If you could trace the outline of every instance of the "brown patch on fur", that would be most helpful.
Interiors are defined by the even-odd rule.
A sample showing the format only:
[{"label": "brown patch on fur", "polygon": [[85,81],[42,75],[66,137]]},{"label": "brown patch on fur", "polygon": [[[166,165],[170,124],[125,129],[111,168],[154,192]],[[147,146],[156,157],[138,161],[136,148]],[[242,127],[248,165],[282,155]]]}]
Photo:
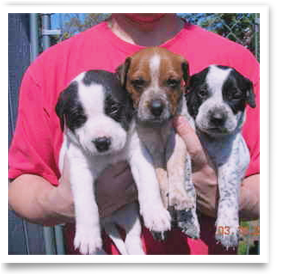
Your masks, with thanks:
[{"label": "brown patch on fur", "polygon": [[177,111],[178,103],[181,98],[181,97],[183,93],[183,91],[179,90],[178,91],[176,90],[175,92],[169,91],[168,93],[168,97],[171,104],[170,103],[171,108],[171,112],[172,116],[176,115]]},{"label": "brown patch on fur", "polygon": [[[159,55],[161,59],[159,77],[159,87],[165,92],[170,103],[171,109],[170,111],[172,115],[176,114],[179,101],[185,90],[183,84],[188,82],[189,75],[188,72],[188,63],[182,56],[175,54],[163,48],[155,47],[150,47],[139,51],[130,57],[129,68],[121,71],[128,74],[120,79],[126,79],[125,87],[130,94],[134,103],[134,107],[137,107],[139,103],[141,95],[143,91],[142,89],[136,89],[131,81],[138,79],[141,79],[145,81],[144,89],[151,83],[150,65],[150,61],[153,55],[155,54]],[[176,87],[170,87],[167,82],[170,79],[174,79],[180,81],[180,85]]]},{"label": "brown patch on fur", "polygon": [[132,87],[130,86],[132,85],[127,85],[126,88],[129,93],[130,93],[133,103],[133,107],[136,108],[138,105],[140,100],[141,94]]}]

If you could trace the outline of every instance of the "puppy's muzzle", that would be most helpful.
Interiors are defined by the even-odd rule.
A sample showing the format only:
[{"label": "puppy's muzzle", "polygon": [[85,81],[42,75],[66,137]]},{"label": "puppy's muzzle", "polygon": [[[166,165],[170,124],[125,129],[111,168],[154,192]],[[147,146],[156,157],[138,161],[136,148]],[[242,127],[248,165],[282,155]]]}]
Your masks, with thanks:
[{"label": "puppy's muzzle", "polygon": [[164,105],[162,101],[159,99],[154,99],[153,101],[152,99],[150,106],[150,110],[153,116],[158,117],[160,117],[164,109]]},{"label": "puppy's muzzle", "polygon": [[104,152],[108,150],[109,150],[111,143],[111,138],[107,137],[99,137],[92,141],[93,142],[95,146],[99,153],[100,152]]},{"label": "puppy's muzzle", "polygon": [[224,126],[224,125],[226,121],[227,117],[225,113],[220,111],[214,111],[209,114],[209,116],[211,125],[215,127],[220,127]]}]

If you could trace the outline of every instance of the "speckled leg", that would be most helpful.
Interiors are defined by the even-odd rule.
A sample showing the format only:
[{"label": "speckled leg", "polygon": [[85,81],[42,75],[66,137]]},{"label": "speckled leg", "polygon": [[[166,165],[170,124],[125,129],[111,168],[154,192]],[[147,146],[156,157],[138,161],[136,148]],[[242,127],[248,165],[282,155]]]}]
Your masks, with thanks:
[{"label": "speckled leg", "polygon": [[239,196],[240,180],[237,173],[231,173],[231,168],[228,163],[218,169],[218,175],[219,193],[220,197],[218,207],[218,212],[216,224],[216,240],[220,242],[224,246],[228,249],[230,247],[234,247],[238,245],[239,231],[239,217],[238,213],[239,209]]},{"label": "speckled leg", "polygon": [[199,225],[196,213],[196,195],[191,178],[191,161],[189,156],[186,151],[186,147],[183,141],[179,135],[175,134],[174,146],[169,146],[175,150],[167,155],[167,167],[169,182],[169,208],[168,208],[172,218],[172,227],[177,227],[188,236],[195,239],[199,238]]}]

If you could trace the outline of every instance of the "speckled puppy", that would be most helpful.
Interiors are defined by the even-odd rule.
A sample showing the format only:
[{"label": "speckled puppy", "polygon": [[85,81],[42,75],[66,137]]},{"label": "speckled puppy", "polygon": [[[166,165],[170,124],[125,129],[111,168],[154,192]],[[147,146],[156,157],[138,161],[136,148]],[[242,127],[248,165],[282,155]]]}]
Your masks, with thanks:
[{"label": "speckled puppy", "polygon": [[218,177],[219,195],[218,209],[216,225],[216,239],[222,243],[226,248],[237,246],[238,240],[239,216],[238,218],[240,184],[245,175],[246,170],[250,160],[249,152],[245,142],[241,134],[241,130],[245,120],[245,108],[247,104],[251,107],[255,107],[255,103],[252,82],[232,68],[224,66],[212,65],[191,77],[190,82],[190,90],[186,97],[189,113],[194,118],[198,134],[201,142],[217,172]]}]

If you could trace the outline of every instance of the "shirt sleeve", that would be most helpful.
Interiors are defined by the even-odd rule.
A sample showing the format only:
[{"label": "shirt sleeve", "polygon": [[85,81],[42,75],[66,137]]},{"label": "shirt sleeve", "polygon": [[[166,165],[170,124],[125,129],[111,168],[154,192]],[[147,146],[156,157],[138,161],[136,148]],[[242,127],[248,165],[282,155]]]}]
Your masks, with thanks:
[{"label": "shirt sleeve", "polygon": [[58,173],[55,162],[52,137],[53,139],[53,134],[50,127],[50,118],[44,106],[43,90],[41,86],[34,78],[29,67],[23,78],[21,86],[19,100],[18,115],[16,127],[11,145],[9,149],[9,171],[8,175],[10,179],[14,179],[23,174],[30,174],[39,175],[54,185],[58,185]]}]

